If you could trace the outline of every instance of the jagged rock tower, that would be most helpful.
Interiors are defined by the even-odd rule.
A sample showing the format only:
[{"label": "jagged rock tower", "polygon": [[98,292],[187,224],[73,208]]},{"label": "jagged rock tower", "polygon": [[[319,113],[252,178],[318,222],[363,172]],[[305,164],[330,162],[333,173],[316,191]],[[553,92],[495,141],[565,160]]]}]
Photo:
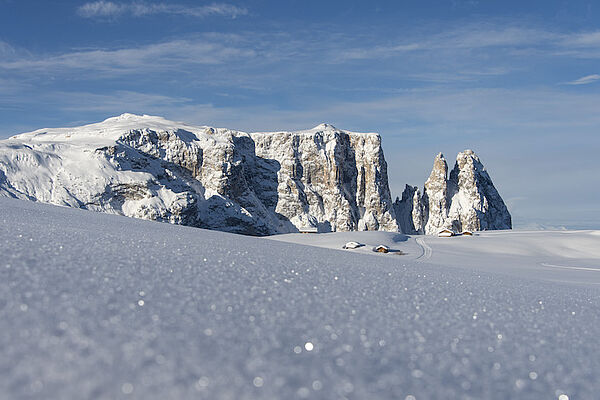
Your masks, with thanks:
[{"label": "jagged rock tower", "polygon": [[457,231],[468,230],[472,231],[485,230],[508,229],[512,228],[511,216],[504,202],[495,188],[489,175],[476,154],[471,150],[466,150],[458,154],[456,163],[448,178],[448,168],[445,158],[441,153],[436,156],[432,172],[426,182],[422,197],[416,187],[406,186],[401,200],[397,198],[394,207],[399,226],[402,232],[412,234],[417,233],[434,234],[445,228]]}]

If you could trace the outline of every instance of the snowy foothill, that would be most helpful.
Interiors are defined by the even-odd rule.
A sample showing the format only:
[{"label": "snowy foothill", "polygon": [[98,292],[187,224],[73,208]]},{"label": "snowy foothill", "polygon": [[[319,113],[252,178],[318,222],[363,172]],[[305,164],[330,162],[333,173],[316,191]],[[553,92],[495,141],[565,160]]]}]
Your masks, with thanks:
[{"label": "snowy foothill", "polygon": [[[432,399],[594,399],[600,391],[600,258],[599,232],[478,232],[472,237],[443,238],[380,232],[281,235],[267,238],[248,237],[0,197],[0,393],[2,398],[128,399]],[[405,255],[372,253],[372,246],[384,245]],[[340,248],[351,240],[366,245],[355,249]]]}]

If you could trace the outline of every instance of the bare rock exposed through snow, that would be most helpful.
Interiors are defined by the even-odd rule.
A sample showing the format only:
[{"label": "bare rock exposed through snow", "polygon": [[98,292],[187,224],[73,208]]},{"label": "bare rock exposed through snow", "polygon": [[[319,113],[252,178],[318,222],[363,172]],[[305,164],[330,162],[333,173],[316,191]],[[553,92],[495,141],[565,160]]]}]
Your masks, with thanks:
[{"label": "bare rock exposed through snow", "polygon": [[458,231],[471,231],[505,229],[512,229],[511,216],[504,202],[493,184],[491,179],[477,155],[471,150],[466,150],[458,154],[455,166],[450,173],[449,181],[450,187],[449,195],[450,201],[450,207],[448,213],[448,219],[452,221],[452,226]]},{"label": "bare rock exposed through snow", "polygon": [[398,198],[394,204],[395,213],[401,230],[406,233],[415,233],[436,234],[443,229],[449,229],[458,232],[466,230],[471,231],[505,229],[512,229],[511,216],[504,202],[495,188],[489,175],[476,154],[471,150],[466,150],[458,154],[456,163],[449,176],[446,160],[441,153],[436,156],[431,174],[425,184],[422,197],[416,187],[407,186],[400,201]]},{"label": "bare rock exposed through snow", "polygon": [[379,134],[347,132],[324,123],[310,130],[295,132],[247,133],[232,130],[182,124],[158,117],[125,114],[94,124],[72,128],[44,129],[15,136],[0,143],[0,195],[185,225],[256,235],[292,232],[311,227],[324,231],[371,230],[398,231],[388,184],[387,169]]},{"label": "bare rock exposed through snow", "polygon": [[406,185],[401,200],[397,198],[394,204],[394,208],[400,231],[407,234],[422,234],[423,232],[424,220],[423,222],[424,212],[421,197],[421,192],[417,186]]}]

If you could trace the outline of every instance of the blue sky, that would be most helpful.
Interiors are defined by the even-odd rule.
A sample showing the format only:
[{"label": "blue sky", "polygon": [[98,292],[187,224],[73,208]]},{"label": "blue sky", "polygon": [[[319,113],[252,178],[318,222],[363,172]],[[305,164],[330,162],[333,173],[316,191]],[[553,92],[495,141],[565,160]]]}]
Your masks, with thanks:
[{"label": "blue sky", "polygon": [[430,171],[434,155],[441,150],[452,165],[457,152],[470,147],[478,153],[510,208],[516,226],[541,225],[600,228],[600,166],[597,161],[600,143],[600,3],[585,1],[293,1],[254,0],[241,2],[169,1],[51,1],[0,0],[0,138],[46,126],[66,126],[98,121],[125,112],[153,114],[175,120],[252,131],[309,128],[325,121],[343,129],[382,133],[393,195],[400,195],[405,183],[422,186]]}]

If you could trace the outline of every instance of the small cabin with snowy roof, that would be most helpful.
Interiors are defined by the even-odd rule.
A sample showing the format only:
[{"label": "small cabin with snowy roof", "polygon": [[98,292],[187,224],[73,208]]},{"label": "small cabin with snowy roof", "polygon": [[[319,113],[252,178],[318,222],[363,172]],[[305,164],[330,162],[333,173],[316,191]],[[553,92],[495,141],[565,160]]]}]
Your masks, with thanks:
[{"label": "small cabin with snowy roof", "polygon": [[303,227],[299,228],[299,232],[302,233],[318,233],[318,227],[310,226],[308,227]]},{"label": "small cabin with snowy roof", "polygon": [[349,241],[351,242],[347,242],[343,247],[343,249],[355,249],[363,246],[365,245],[355,241]]},{"label": "small cabin with snowy roof", "polygon": [[379,245],[375,247],[374,246],[373,251],[383,253],[388,253],[390,250],[390,248],[384,245]]},{"label": "small cabin with snowy roof", "polygon": [[448,229],[443,229],[438,232],[438,237],[451,237],[455,235],[455,234],[452,230]]}]

